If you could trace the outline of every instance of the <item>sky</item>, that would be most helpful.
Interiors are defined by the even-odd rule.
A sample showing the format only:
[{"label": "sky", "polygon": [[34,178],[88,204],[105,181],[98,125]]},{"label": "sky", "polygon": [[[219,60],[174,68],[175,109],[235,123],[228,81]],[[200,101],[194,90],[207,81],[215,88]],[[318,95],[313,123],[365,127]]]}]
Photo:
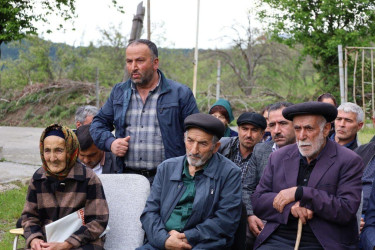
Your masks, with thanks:
[{"label": "sky", "polygon": [[[76,11],[77,17],[74,22],[75,31],[70,30],[73,26],[68,23],[64,24],[66,31],[59,31],[55,29],[59,20],[52,16],[49,18],[51,25],[47,26],[54,31],[50,35],[44,32],[48,29],[39,23],[37,26],[39,30],[40,37],[53,42],[64,43],[74,46],[86,46],[93,42],[94,46],[98,44],[102,37],[100,30],[111,30],[114,26],[117,30],[121,30],[122,35],[129,37],[132,24],[132,19],[136,12],[137,6],[142,0],[118,0],[118,3],[124,7],[125,14],[120,13],[113,7],[110,0],[76,0]],[[197,0],[150,0],[151,6],[151,26],[152,33],[151,38],[159,47],[178,48],[194,48],[196,43],[197,9]],[[236,36],[232,29],[233,25],[247,25],[247,13],[252,7],[252,0],[200,0],[199,28],[198,39],[198,47],[205,49],[225,48],[230,46],[230,39],[224,37],[231,37]],[[144,32],[141,38],[147,38],[147,11],[144,21]],[[255,20],[252,20],[252,25],[260,26]],[[146,7],[148,1],[144,0],[143,6]]]}]

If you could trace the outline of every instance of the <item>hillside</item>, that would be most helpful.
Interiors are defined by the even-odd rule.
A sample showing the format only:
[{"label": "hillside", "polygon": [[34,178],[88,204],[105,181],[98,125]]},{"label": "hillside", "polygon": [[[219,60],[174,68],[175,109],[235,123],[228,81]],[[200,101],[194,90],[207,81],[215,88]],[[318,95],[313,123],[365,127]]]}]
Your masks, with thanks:
[{"label": "hillside", "polygon": [[[0,99],[0,125],[5,126],[45,127],[53,123],[60,123],[74,128],[74,115],[77,108],[82,105],[96,105],[95,95],[95,84],[86,82],[79,82],[68,80],[61,80],[47,84],[37,84],[25,87],[23,90],[15,94],[13,98],[8,100],[4,99]],[[100,90],[100,96],[103,100],[107,98],[110,89],[102,87]]]},{"label": "hillside", "polygon": [[[95,84],[98,80],[101,87],[100,94],[100,105],[104,103],[114,85],[119,82],[123,81],[125,64],[125,49],[123,43],[118,43],[111,45],[80,47],[73,47],[62,44],[56,44],[34,37],[30,37],[20,42],[14,42],[1,46],[2,57],[0,61],[0,125],[13,126],[46,126],[54,122],[73,125],[75,111],[79,105],[95,105],[96,101]],[[220,61],[220,98],[229,99],[236,117],[244,111],[259,111],[268,104],[278,101],[300,102],[314,99],[319,95],[327,91],[319,80],[319,76],[313,68],[313,61],[307,57],[302,57],[298,49],[291,49],[284,45],[264,39],[253,44],[248,44],[246,49],[237,46],[224,50],[199,50],[199,57],[196,96],[198,107],[201,112],[207,112],[212,104],[216,101],[216,86],[218,79],[218,65]],[[193,63],[194,53],[193,49],[179,49],[159,48],[159,67],[166,77],[187,85],[192,88],[194,66]]]}]

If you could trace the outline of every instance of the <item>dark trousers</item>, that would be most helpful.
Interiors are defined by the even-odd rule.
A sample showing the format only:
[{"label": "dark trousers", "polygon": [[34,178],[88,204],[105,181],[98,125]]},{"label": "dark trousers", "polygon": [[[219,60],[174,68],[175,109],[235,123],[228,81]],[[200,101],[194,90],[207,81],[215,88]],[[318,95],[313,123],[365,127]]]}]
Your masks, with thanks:
[{"label": "dark trousers", "polygon": [[[264,243],[257,248],[257,250],[293,250],[295,246],[295,240],[290,240],[274,234],[273,234],[269,236],[269,237]],[[322,246],[319,244],[308,242],[301,242],[299,246],[299,250],[323,250]]]},{"label": "dark trousers", "polygon": [[234,240],[231,250],[246,250],[246,238],[247,218],[247,214],[245,205],[242,203],[241,217],[240,220],[239,226],[234,236]]}]

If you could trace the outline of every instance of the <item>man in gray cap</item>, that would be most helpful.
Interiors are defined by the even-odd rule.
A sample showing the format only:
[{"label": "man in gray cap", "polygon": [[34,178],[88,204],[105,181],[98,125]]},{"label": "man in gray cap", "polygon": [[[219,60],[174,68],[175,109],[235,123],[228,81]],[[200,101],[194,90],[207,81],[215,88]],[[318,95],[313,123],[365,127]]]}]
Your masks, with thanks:
[{"label": "man in gray cap", "polygon": [[208,114],[197,113],[189,116],[184,120],[186,155],[166,160],[159,165],[145,208],[141,216],[142,226],[146,233],[147,243],[141,249],[225,249],[232,246],[234,236],[239,224],[241,213],[241,171],[234,163],[221,155],[216,153],[220,145],[219,139],[224,135],[225,127],[220,120]]},{"label": "man in gray cap", "polygon": [[238,130],[238,137],[223,137],[220,141],[221,145],[218,151],[220,153],[232,161],[241,168],[242,174],[242,182],[247,170],[254,147],[258,143],[262,140],[267,124],[266,119],[261,115],[254,112],[246,112],[241,114],[237,120]]},{"label": "man in gray cap", "polygon": [[305,249],[357,249],[358,243],[358,227],[356,215],[361,199],[361,178],[363,170],[363,163],[358,155],[352,151],[332,141],[327,139],[331,127],[330,123],[337,117],[337,109],[330,104],[318,102],[309,102],[293,105],[284,109],[282,113],[285,118],[293,122],[297,143],[285,146],[271,154],[267,165],[255,192],[252,197],[252,203],[255,215],[267,221],[265,226],[257,238],[254,249],[294,249],[299,221],[303,224],[301,241],[299,247]]}]

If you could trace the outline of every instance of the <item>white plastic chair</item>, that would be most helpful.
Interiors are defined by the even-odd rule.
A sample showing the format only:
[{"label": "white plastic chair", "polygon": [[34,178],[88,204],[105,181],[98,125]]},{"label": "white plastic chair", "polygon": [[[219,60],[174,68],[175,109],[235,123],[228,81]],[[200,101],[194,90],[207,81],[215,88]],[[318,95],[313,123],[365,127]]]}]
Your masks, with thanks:
[{"label": "white plastic chair", "polygon": [[103,174],[99,176],[103,186],[109,208],[109,222],[108,224],[110,229],[106,237],[106,241],[104,246],[106,250],[132,250],[143,245],[144,233],[140,220],[141,215],[150,192],[150,184],[147,178],[141,175],[135,174]]}]

